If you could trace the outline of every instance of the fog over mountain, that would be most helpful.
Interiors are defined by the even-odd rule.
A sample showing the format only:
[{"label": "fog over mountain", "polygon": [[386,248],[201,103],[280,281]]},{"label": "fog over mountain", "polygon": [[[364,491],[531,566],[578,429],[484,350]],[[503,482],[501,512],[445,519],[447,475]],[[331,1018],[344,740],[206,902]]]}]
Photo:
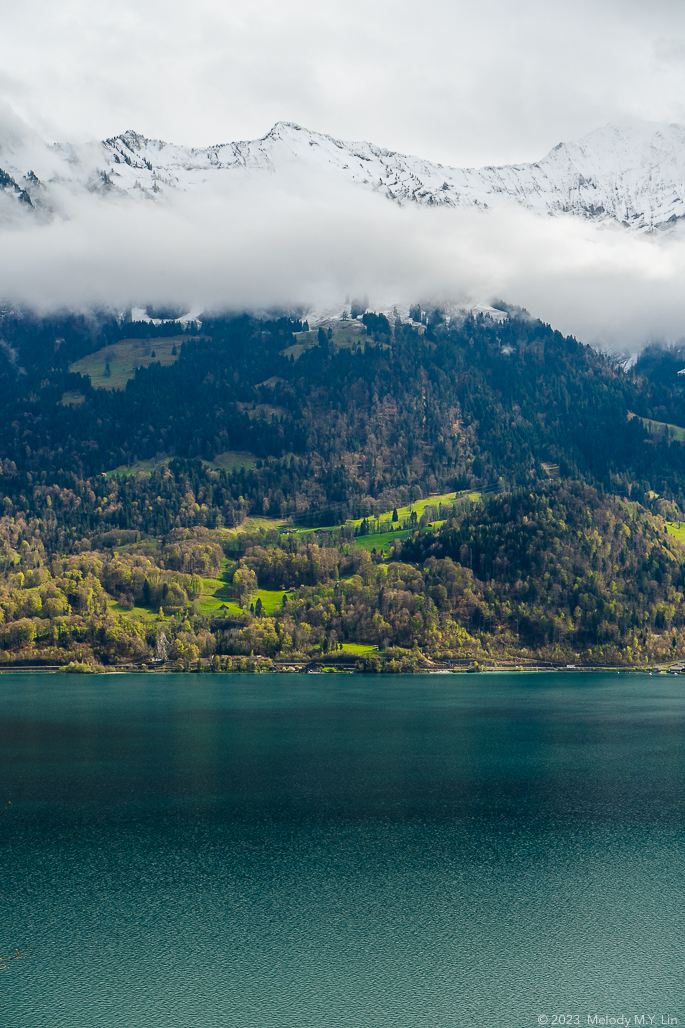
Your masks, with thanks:
[{"label": "fog over mountain", "polygon": [[350,143],[282,121],[261,139],[194,148],[149,139],[131,131],[105,141],[82,144],[50,143],[6,111],[0,129],[0,293],[6,301],[42,308],[179,302],[189,307],[266,307],[299,304],[336,308],[350,294],[368,295],[372,304],[473,301],[500,295],[588,341],[628,350],[656,337],[676,338],[685,333],[685,301],[678,295],[685,265],[685,243],[679,223],[685,215],[685,126],[638,123],[600,128],[577,142],[560,143],[538,162],[485,168],[455,168],[392,152],[368,142]]},{"label": "fog over mountain", "polygon": [[540,215],[575,215],[600,223],[616,223],[636,231],[663,229],[685,216],[685,127],[677,124],[606,126],[573,143],[559,143],[542,160],[532,163],[479,168],[456,168],[397,153],[366,142],[346,142],[289,122],[279,122],[261,139],[191,148],[147,138],[131,130],[105,141],[78,147],[68,143],[48,144],[34,134],[7,133],[0,150],[0,180],[5,196],[20,202],[19,213],[62,214],[61,189],[105,195],[111,191],[155,200],[178,191],[209,191],[220,187],[238,175],[258,176],[268,172],[281,177],[315,172],[323,176],[332,195],[345,183],[365,187],[395,202],[487,211],[515,204]]}]

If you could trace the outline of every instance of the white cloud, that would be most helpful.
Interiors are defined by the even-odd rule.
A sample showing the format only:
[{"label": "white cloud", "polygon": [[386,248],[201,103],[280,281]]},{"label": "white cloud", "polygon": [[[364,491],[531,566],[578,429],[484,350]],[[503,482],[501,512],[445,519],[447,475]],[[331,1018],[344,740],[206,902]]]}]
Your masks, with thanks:
[{"label": "white cloud", "polygon": [[528,309],[560,329],[602,346],[635,349],[651,337],[677,338],[684,334],[685,298],[680,287],[685,271],[685,235],[678,232],[656,238],[629,234],[619,228],[601,228],[573,218],[540,218],[518,209],[482,213],[397,205],[355,186],[342,186],[333,194],[323,175],[310,171],[290,178],[285,174],[250,177],[237,172],[210,192],[177,194],[168,202],[103,201],[94,195],[63,196],[66,219],[31,227],[16,224],[0,234],[0,295],[40,310],[68,307],[184,304],[189,308],[265,308],[297,304],[342,305],[346,295],[368,295],[372,304],[384,307],[397,302],[457,302],[501,296]]}]

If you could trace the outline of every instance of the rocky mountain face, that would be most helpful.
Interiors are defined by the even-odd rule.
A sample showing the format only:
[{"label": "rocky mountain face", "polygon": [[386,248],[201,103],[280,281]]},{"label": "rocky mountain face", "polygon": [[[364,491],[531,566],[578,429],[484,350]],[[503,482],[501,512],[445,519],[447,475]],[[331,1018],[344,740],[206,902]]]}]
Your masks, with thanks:
[{"label": "rocky mountain face", "polygon": [[415,203],[434,206],[488,210],[514,204],[543,216],[577,216],[597,222],[614,222],[633,230],[647,231],[666,228],[685,215],[685,126],[644,124],[600,128],[577,142],[559,144],[535,163],[479,168],[455,168],[396,153],[365,142],[345,142],[291,123],[278,122],[264,138],[192,149],[147,138],[131,131],[104,141],[79,146],[63,143],[47,144],[32,133],[5,132],[0,135],[0,197],[5,216],[51,217],[64,211],[68,200],[84,193],[157,200],[180,191],[199,191],[236,184],[245,175],[254,178],[269,173],[282,176],[317,171],[334,192],[343,182],[374,191],[399,204]]}]

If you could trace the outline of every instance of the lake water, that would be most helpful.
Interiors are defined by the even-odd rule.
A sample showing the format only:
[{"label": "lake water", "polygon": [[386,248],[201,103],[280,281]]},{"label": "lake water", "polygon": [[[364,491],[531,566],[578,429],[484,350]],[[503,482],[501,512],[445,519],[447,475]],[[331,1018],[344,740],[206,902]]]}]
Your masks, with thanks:
[{"label": "lake water", "polygon": [[17,1028],[448,1028],[456,1026],[532,1026],[561,1015],[619,1018],[650,1015],[659,1026],[671,1017],[685,1024],[685,678],[616,675],[388,676],[323,675],[0,676],[0,796],[13,804],[0,826],[3,871],[1,940],[5,950],[31,945],[31,953],[2,973],[0,1023]]}]

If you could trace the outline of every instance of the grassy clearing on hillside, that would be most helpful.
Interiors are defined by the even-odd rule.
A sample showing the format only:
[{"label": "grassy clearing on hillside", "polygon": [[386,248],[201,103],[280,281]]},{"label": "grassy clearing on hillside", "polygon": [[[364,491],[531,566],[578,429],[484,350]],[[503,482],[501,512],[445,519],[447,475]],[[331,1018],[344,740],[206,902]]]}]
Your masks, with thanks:
[{"label": "grassy clearing on hillside", "polygon": [[415,511],[420,518],[427,506],[438,506],[441,504],[451,504],[458,500],[468,499],[472,502],[479,502],[482,498],[482,494],[479,492],[468,493],[464,492],[452,492],[435,496],[430,496],[425,499],[419,500],[407,506],[398,509],[398,515],[401,520],[409,517],[412,511]]},{"label": "grassy clearing on hillside", "polygon": [[[361,345],[364,349],[367,339],[365,329],[361,322],[350,320],[344,322],[336,322],[329,325],[333,330],[333,337],[328,341],[332,349],[339,348],[349,348]],[[287,357],[293,356],[295,362],[304,351],[318,345],[318,326],[308,332],[295,333],[296,343],[282,351],[283,355]],[[324,326],[326,331],[329,326]]]},{"label": "grassy clearing on hillside", "polygon": [[290,416],[290,412],[286,407],[263,403],[258,404],[252,403],[237,403],[236,405],[239,410],[247,414],[250,420],[261,419],[270,422],[273,416],[281,418]]},{"label": "grassy clearing on hillside", "polygon": [[130,609],[123,607],[118,601],[111,597],[107,598],[107,605],[110,613],[122,616],[126,619],[138,622],[150,623],[159,620],[158,611],[136,606]]},{"label": "grassy clearing on hillside", "polygon": [[[452,492],[435,496],[431,496],[397,509],[398,521],[395,525],[403,526],[408,522],[412,512],[416,512],[417,518],[421,518],[426,508],[430,506],[450,505],[459,500],[468,499],[472,502],[478,502],[483,498],[480,492],[466,493]],[[385,534],[389,531],[392,524],[392,510],[375,517],[367,518],[368,523],[379,529],[377,534]],[[361,525],[363,518],[347,521],[347,525],[357,527]]]},{"label": "grassy clearing on hillside", "polygon": [[122,465],[117,468],[105,473],[105,478],[110,478],[117,475],[135,475],[141,472],[146,473],[150,473],[167,462],[169,458],[163,457],[164,458],[141,460],[137,461],[130,465]]},{"label": "grassy clearing on hillside", "polygon": [[261,599],[264,611],[268,616],[282,609],[283,596],[287,595],[287,591],[279,590],[272,590],[258,589],[257,594],[252,601],[256,603],[257,598]]},{"label": "grassy clearing on hillside", "polygon": [[360,345],[364,347],[368,338],[364,327],[361,322],[349,320],[338,325],[333,326],[333,338],[329,341],[339,348],[347,348]]},{"label": "grassy clearing on hillside", "polygon": [[[230,473],[241,468],[248,470],[255,467],[257,459],[255,455],[246,451],[226,451],[216,455],[212,461],[202,460],[203,464],[216,470],[223,470]],[[141,472],[150,473],[173,459],[164,453],[158,457],[145,460],[140,460],[128,465],[122,465],[106,473],[106,478],[115,475],[135,475]],[[251,519],[260,521],[265,519]]]},{"label": "grassy clearing on hillside", "polygon": [[[355,540],[357,544],[367,549],[379,548],[392,543],[393,539],[406,538],[409,533],[408,523],[412,512],[416,512],[417,519],[421,518],[426,507],[452,504],[467,499],[474,503],[480,502],[485,494],[478,492],[450,492],[420,500],[398,509],[398,521],[393,524],[395,529],[393,533],[392,511],[387,511],[377,516],[371,516],[366,519],[371,532],[366,536],[357,536]],[[339,525],[296,529],[297,535],[301,537],[323,531],[330,531],[339,527]],[[345,523],[347,527],[358,528],[364,519],[348,519]],[[443,522],[436,520],[431,524],[439,526]]]},{"label": "grassy clearing on hillside", "polygon": [[[133,378],[138,367],[146,367],[155,361],[164,366],[172,365],[180,354],[182,344],[198,337],[180,336],[152,339],[126,339],[88,355],[70,365],[70,372],[90,376],[92,387],[110,390],[120,390],[125,388],[127,381]],[[109,362],[110,374],[105,373]]]},{"label": "grassy clearing on hillside", "polygon": [[382,549],[385,554],[389,551],[395,541],[406,539],[410,534],[410,530],[398,530],[400,531],[389,532],[357,537],[355,540],[357,546],[372,551],[374,548],[377,552]]},{"label": "grassy clearing on hillside", "polygon": [[[210,616],[220,616],[225,613],[239,615],[244,613],[232,597],[229,583],[225,579],[203,578],[202,596],[191,605],[196,610],[199,601],[199,613]],[[120,615],[129,620],[147,623],[163,620],[169,620],[169,616],[160,617],[158,609],[135,606],[130,610],[125,608],[115,599],[110,597],[107,602],[110,613]],[[265,593],[269,603],[273,606],[270,593]],[[282,593],[278,592],[278,602],[280,605]]]},{"label": "grassy clearing on hillside", "polygon": [[234,534],[238,534],[242,532],[251,533],[256,532],[261,530],[266,531],[276,530],[286,524],[283,519],[260,517],[248,517],[238,528],[229,530]]},{"label": "grassy clearing on hillside", "polygon": [[685,428],[667,423],[653,420],[639,416],[629,412],[628,419],[634,418],[638,418],[650,435],[658,437],[665,436],[669,439],[680,442],[685,442]]},{"label": "grassy clearing on hillside", "polygon": [[292,357],[296,362],[301,355],[308,347],[306,345],[297,343],[299,344],[294,344],[281,351],[282,355],[288,358]]},{"label": "grassy clearing on hillside", "polygon": [[85,395],[77,391],[68,391],[63,393],[60,401],[58,402],[63,406],[81,406],[85,401]]},{"label": "grassy clearing on hillside", "polygon": [[374,645],[364,644],[358,644],[345,642],[343,645],[342,650],[337,652],[345,652],[356,656],[359,655],[365,655],[377,651],[377,649]]},{"label": "grassy clearing on hillside", "polygon": [[665,527],[667,528],[668,534],[672,536],[680,542],[685,543],[685,522],[665,522]]},{"label": "grassy clearing on hillside", "polygon": [[257,459],[255,455],[247,451],[226,451],[215,456],[213,460],[202,462],[216,470],[223,470],[230,473],[241,468],[249,470],[255,467]]},{"label": "grassy clearing on hillside", "polygon": [[[230,584],[224,579],[203,578],[203,592],[200,602],[200,613],[217,616],[221,613],[239,615],[244,612],[232,596]],[[264,613],[270,615],[281,610],[283,597],[288,594],[281,590],[258,589],[251,599],[252,603],[256,604],[258,598],[261,599]]]},{"label": "grassy clearing on hillside", "polygon": [[203,578],[203,590],[200,599],[200,613],[216,617],[222,607],[227,608],[229,613],[241,613],[240,609],[236,603],[232,601],[229,584],[224,579]]}]

